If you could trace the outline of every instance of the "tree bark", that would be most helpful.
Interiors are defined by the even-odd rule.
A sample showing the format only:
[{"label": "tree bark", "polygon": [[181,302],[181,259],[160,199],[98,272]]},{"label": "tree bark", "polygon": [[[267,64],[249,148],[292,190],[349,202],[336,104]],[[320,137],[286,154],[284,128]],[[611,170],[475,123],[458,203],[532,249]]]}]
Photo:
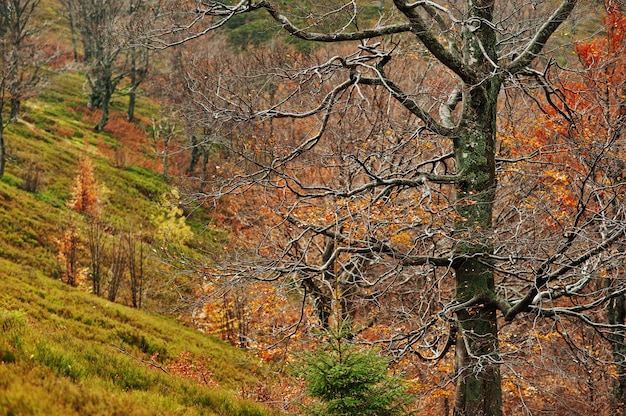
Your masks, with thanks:
[{"label": "tree bark", "polygon": [[137,87],[138,86],[134,85],[130,87],[129,96],[129,100],[127,112],[127,119],[129,122],[133,122],[135,118],[134,116],[136,103],[136,97]]},{"label": "tree bark", "polygon": [[455,226],[455,231],[458,242],[455,251],[457,259],[454,266],[456,278],[456,299],[460,304],[479,299],[474,305],[457,312],[458,326],[456,346],[456,358],[457,390],[454,414],[460,416],[501,415],[502,397],[498,353],[498,329],[495,307],[484,300],[492,297],[494,293],[494,273],[488,257],[493,253],[491,232],[492,224],[492,211],[495,194],[495,122],[497,98],[500,86],[499,80],[493,79],[483,83],[481,87],[475,87],[467,93],[463,121],[468,124],[462,127],[462,133],[455,141],[455,150],[458,167],[462,179],[457,188],[457,212],[460,217]]},{"label": "tree bark", "polygon": [[[476,78],[465,83],[463,90],[463,109],[456,137],[453,137],[454,149],[460,180],[457,186],[455,207],[459,218],[455,225],[457,244],[455,251],[456,302],[472,305],[457,311],[458,326],[455,353],[455,370],[457,381],[454,411],[454,416],[497,416],[502,414],[502,397],[496,307],[485,300],[495,296],[494,271],[489,257],[493,254],[492,229],[493,207],[496,193],[495,158],[497,103],[502,80],[494,72],[493,62],[497,61],[496,48],[496,36],[491,27],[485,24],[466,28],[463,34],[463,62],[475,70]],[[493,1],[485,0],[471,1],[470,13],[477,20],[492,21]]]},{"label": "tree bark", "polygon": [[4,129],[3,118],[1,114],[0,115],[0,177],[4,176],[6,161],[6,150],[4,136]]},{"label": "tree bark", "polygon": [[114,91],[116,87],[112,80],[108,79],[106,82],[106,86],[103,92],[100,106],[102,111],[101,117],[98,123],[95,128],[96,131],[102,131],[107,124],[109,120],[109,107],[111,98]]}]

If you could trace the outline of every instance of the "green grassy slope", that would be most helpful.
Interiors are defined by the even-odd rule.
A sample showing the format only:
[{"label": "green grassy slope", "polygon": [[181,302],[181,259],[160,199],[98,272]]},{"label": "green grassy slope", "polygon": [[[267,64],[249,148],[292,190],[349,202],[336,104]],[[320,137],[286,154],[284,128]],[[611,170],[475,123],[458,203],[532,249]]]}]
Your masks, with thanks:
[{"label": "green grassy slope", "polygon": [[[24,103],[25,116],[6,130],[9,159],[5,176],[0,179],[0,415],[262,415],[276,414],[260,405],[239,400],[236,392],[257,381],[249,356],[219,340],[186,327],[172,318],[160,316],[107,301],[88,292],[89,281],[76,289],[61,282],[62,268],[57,260],[57,240],[72,219],[85,239],[86,219],[66,208],[80,157],[89,156],[93,160],[96,180],[107,189],[102,208],[109,245],[114,239],[116,231],[140,226],[149,245],[155,229],[151,219],[162,210],[157,201],[169,188],[160,175],[147,167],[159,163],[140,141],[147,121],[156,110],[155,104],[143,99],[138,110],[144,121],[131,124],[123,121],[124,97],[115,97],[113,122],[109,130],[99,134],[93,132],[93,116],[84,107],[83,76],[68,70],[52,75],[39,96]],[[167,267],[154,258],[148,263],[151,297],[144,302],[147,309],[157,310],[164,297],[156,292],[171,276],[159,276]],[[210,237],[197,235],[194,245],[212,244]],[[82,266],[88,265],[87,249],[81,250]],[[128,296],[121,295],[121,303],[128,303]]]},{"label": "green grassy slope", "polygon": [[172,414],[199,415],[268,415],[273,413],[257,405],[237,400],[234,392],[245,384],[255,382],[251,367],[243,353],[218,340],[180,325],[174,320],[152,315],[104,300],[70,287],[37,271],[27,269],[3,259],[0,263],[0,401],[0,415],[168,415]]}]

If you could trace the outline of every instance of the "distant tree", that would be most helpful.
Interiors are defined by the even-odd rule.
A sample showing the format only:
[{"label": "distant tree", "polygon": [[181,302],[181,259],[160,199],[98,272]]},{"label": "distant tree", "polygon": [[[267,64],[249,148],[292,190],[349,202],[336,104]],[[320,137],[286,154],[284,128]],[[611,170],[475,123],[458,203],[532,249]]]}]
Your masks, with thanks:
[{"label": "distant tree", "polygon": [[128,121],[133,121],[135,117],[136,98],[139,87],[146,79],[150,71],[150,63],[152,54],[152,50],[143,46],[141,42],[141,37],[143,34],[137,27],[144,29],[143,26],[150,25],[154,18],[158,13],[158,2],[146,0],[134,0],[128,2],[127,16],[126,18],[128,22],[126,27],[129,38],[129,45],[125,52],[127,65],[128,81],[128,92],[129,100],[127,110],[127,117]]},{"label": "distant tree", "polygon": [[71,197],[67,203],[67,207],[74,211],[86,216],[88,225],[87,230],[88,246],[90,258],[90,278],[92,282],[92,290],[95,295],[100,297],[103,277],[103,264],[105,253],[105,247],[106,237],[101,219],[100,205],[98,184],[95,179],[94,174],[93,161],[87,157],[79,161],[78,171],[71,191]]},{"label": "distant tree", "polygon": [[127,269],[128,259],[129,255],[124,236],[115,237],[111,252],[110,271],[109,273],[110,277],[107,289],[107,299],[112,302],[116,301],[120,289],[123,282],[123,278]]},{"label": "distant tree", "polygon": [[128,119],[133,121],[137,90],[148,74],[149,52],[138,43],[133,44],[133,25],[141,25],[143,13],[149,10],[147,6],[148,2],[143,0],[62,0],[73,38],[80,38],[83,51],[83,59],[87,67],[87,77],[90,88],[88,103],[89,108],[98,108],[102,110],[101,117],[95,128],[98,132],[108,124],[110,100],[123,79],[129,77],[129,96]]},{"label": "distant tree", "polygon": [[144,271],[146,254],[142,236],[136,235],[130,230],[129,230],[126,236],[126,243],[128,251],[128,268],[130,281],[131,299],[131,303],[133,307],[138,309],[142,307],[144,287]]},{"label": "distant tree", "polygon": [[173,121],[168,117],[163,116],[159,120],[153,119],[152,122],[152,129],[151,142],[154,153],[162,160],[163,177],[168,182],[170,178],[169,169],[169,159],[176,151],[174,144],[176,139],[180,136],[181,132],[175,121]]},{"label": "distant tree", "polygon": [[[4,133],[5,129],[10,122],[17,120],[20,109],[20,105],[27,92],[37,85],[41,78],[41,70],[44,59],[40,44],[35,46],[35,37],[41,27],[35,25],[34,18],[39,6],[40,0],[0,0],[0,177],[4,175],[6,160],[6,147]],[[8,115],[4,112],[7,105],[9,106]]]},{"label": "distant tree", "polygon": [[103,263],[105,252],[105,238],[104,227],[100,219],[92,216],[88,218],[88,227],[87,231],[88,237],[88,245],[90,257],[90,278],[92,281],[92,292],[97,296],[101,296],[101,291],[103,276]]},{"label": "distant tree", "polygon": [[62,268],[62,275],[61,279],[66,283],[72,286],[77,286],[79,282],[79,260],[81,253],[82,245],[75,221],[73,217],[70,217],[70,221],[66,230],[64,230],[56,241],[56,244],[58,248],[58,260]]},{"label": "distant tree", "polygon": [[87,66],[87,77],[91,91],[89,95],[88,107],[102,109],[102,114],[100,120],[95,127],[97,131],[102,130],[108,121],[110,100],[119,83],[126,75],[126,71],[120,60],[124,45],[120,25],[120,19],[125,10],[124,0],[90,0],[84,1],[68,0],[64,2],[70,23],[79,33],[84,54],[83,59]]},{"label": "distant tree", "polygon": [[160,203],[162,210],[158,215],[153,216],[151,220],[156,228],[155,233],[155,237],[163,244],[183,245],[190,241],[194,235],[190,227],[186,222],[186,218],[180,206],[180,195],[177,189],[173,188],[170,192],[162,196]]},{"label": "distant tree", "polygon": [[150,54],[150,50],[138,46],[129,48],[127,55],[129,68],[128,69],[128,78],[129,82],[128,91],[129,100],[127,110],[127,120],[132,122],[135,118],[135,112],[137,92],[141,84],[146,78],[149,72]]}]

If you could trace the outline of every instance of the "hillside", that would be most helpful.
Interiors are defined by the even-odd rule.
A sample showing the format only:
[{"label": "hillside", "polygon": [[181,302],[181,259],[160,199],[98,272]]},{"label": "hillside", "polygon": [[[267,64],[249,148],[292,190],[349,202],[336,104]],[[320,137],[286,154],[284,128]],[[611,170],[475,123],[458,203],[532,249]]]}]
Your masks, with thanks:
[{"label": "hillside", "polygon": [[5,415],[158,415],[182,414],[189,415],[268,415],[273,413],[257,405],[238,400],[235,393],[245,385],[255,382],[252,365],[244,354],[220,341],[180,325],[174,320],[152,315],[116,304],[72,288],[39,272],[2,260],[0,276],[0,362],[0,414]]},{"label": "hillside", "polygon": [[[144,99],[138,105],[139,122],[127,123],[123,115],[125,97],[115,96],[110,126],[102,133],[93,133],[94,117],[85,107],[84,76],[78,71],[60,67],[49,76],[37,95],[24,103],[24,117],[8,126],[6,133],[9,161],[6,174],[0,179],[0,415],[155,415],[159,414],[212,415],[267,415],[275,413],[258,405],[240,400],[236,393],[258,382],[252,358],[222,341],[184,326],[171,316],[159,315],[154,311],[171,311],[181,288],[173,289],[178,282],[157,253],[173,247],[158,238],[156,218],[167,218],[169,208],[161,202],[172,189],[152,167],[158,167],[158,160],[147,145],[147,133],[151,117],[156,117],[157,106]],[[129,282],[121,282],[116,304],[92,294],[88,275],[88,242],[90,222],[87,217],[68,208],[80,161],[91,159],[100,200],[102,239],[109,262],[126,234],[146,246],[143,310],[130,308]],[[60,242],[69,230],[74,230],[79,239],[77,265],[81,278],[75,288],[63,282],[66,271],[58,257]],[[190,221],[189,226],[194,233],[194,247],[209,251],[214,243],[214,232]],[[185,245],[186,255],[193,255],[194,250]]]}]

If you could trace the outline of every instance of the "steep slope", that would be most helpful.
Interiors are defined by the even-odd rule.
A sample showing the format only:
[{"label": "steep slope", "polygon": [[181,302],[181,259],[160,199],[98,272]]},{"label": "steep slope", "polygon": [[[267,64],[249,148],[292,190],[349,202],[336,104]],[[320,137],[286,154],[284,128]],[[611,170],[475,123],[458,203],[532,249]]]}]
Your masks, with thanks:
[{"label": "steep slope", "polygon": [[[133,231],[151,255],[145,262],[144,309],[155,311],[173,307],[173,296],[182,294],[174,276],[155,253],[168,247],[158,238],[156,218],[168,210],[158,201],[172,189],[150,166],[158,166],[158,160],[147,147],[146,132],[157,106],[144,99],[139,105],[139,122],[129,124],[123,118],[124,97],[115,97],[111,126],[102,133],[93,133],[93,116],[84,106],[83,76],[78,72],[67,70],[52,74],[38,96],[25,102],[23,119],[9,126],[6,132],[9,160],[6,174],[0,180],[0,415],[151,415],[164,414],[267,415],[275,413],[258,405],[237,399],[237,392],[257,382],[251,357],[217,339],[186,327],[173,318],[160,316],[119,304],[130,304],[128,282],[122,282],[117,304],[89,293],[88,218],[67,208],[80,160],[88,157],[92,160],[102,202],[103,245],[108,249],[107,262],[123,234]],[[65,270],[59,259],[59,241],[71,226],[79,236],[77,264],[83,277],[76,288],[62,282]],[[206,250],[213,242],[212,231],[202,231],[197,227],[193,246]],[[191,247],[180,247],[189,254],[194,254]]]},{"label": "steep slope", "polygon": [[0,386],[0,415],[111,415],[115,414],[134,415],[206,414],[211,415],[266,415],[274,414],[258,405],[238,400],[235,391],[255,381],[251,365],[244,354],[216,339],[182,326],[174,320],[152,315],[104,300],[70,287],[41,273],[2,259],[0,263]]}]

